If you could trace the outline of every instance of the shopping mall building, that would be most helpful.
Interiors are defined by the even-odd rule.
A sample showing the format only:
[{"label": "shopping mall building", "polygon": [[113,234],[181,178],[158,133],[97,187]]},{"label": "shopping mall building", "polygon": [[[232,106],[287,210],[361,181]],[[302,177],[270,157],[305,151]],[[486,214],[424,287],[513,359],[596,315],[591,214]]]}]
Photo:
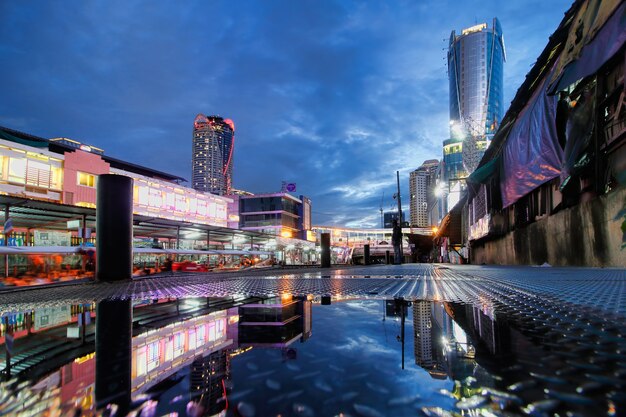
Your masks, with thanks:
[{"label": "shopping mall building", "polygon": [[[115,174],[131,177],[134,183],[133,198],[134,246],[146,249],[200,251],[222,251],[214,253],[216,259],[226,251],[231,255],[262,255],[271,256],[278,262],[291,263],[310,262],[315,255],[315,243],[272,235],[252,230],[240,230],[236,227],[239,215],[231,198],[200,191],[181,185],[184,179],[170,174],[106,156],[103,150],[66,138],[46,139],[0,126],[0,205],[3,209],[4,234],[0,237],[0,247],[5,253],[0,262],[4,264],[4,277],[20,274],[18,269],[29,269],[17,260],[13,262],[7,257],[18,249],[50,247],[65,249],[61,252],[74,253],[76,245],[93,246],[95,239],[95,210],[97,177],[103,174]],[[44,261],[38,268],[47,271],[55,268]],[[150,256],[143,254],[147,263],[155,262]]]}]

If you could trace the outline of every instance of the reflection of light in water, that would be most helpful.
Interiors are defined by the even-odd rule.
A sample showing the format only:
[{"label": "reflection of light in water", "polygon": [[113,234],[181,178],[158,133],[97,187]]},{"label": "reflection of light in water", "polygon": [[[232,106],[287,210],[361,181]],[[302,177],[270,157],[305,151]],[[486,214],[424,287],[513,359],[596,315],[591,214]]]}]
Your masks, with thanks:
[{"label": "reflection of light in water", "polygon": [[495,320],[494,309],[493,303],[492,302],[489,298],[484,295],[479,296],[480,304],[480,310],[488,317],[493,321]]},{"label": "reflection of light in water", "polygon": [[463,330],[457,323],[453,321],[453,334],[458,343],[465,345],[468,343],[467,340],[467,336],[465,332]]}]

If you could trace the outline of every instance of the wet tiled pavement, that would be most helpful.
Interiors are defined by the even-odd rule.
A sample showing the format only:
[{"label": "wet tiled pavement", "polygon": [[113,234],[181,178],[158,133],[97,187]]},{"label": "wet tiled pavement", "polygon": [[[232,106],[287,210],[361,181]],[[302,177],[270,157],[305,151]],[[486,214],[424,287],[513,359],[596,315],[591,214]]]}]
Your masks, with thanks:
[{"label": "wet tiled pavement", "polygon": [[142,299],[172,297],[214,296],[218,297],[239,294],[254,296],[274,295],[287,292],[296,295],[328,295],[344,297],[363,297],[380,298],[401,297],[412,299],[474,303],[478,301],[505,302],[509,301],[546,303],[555,307],[573,305],[608,317],[626,315],[626,269],[516,267],[426,264],[408,264],[397,266],[379,266],[321,269],[262,270],[216,274],[181,274],[116,283],[88,283],[51,288],[31,289],[24,291],[0,293],[0,314],[36,306],[91,302],[109,298],[125,298]]},{"label": "wet tiled pavement", "polygon": [[[379,266],[320,269],[263,270],[217,274],[195,274],[164,276],[117,283],[89,283],[0,293],[0,314],[50,306],[86,303],[108,299],[154,299],[158,298],[271,296],[286,293],[297,295],[332,296],[335,300],[353,298],[387,299],[400,297],[413,301],[447,302],[448,313],[465,325],[470,337],[479,338],[476,355],[496,378],[498,387],[477,387],[471,378],[455,381],[455,391],[466,392],[455,406],[461,410],[487,406],[486,415],[568,415],[620,415],[626,405],[626,270],[614,269],[409,264],[398,266]],[[432,410],[422,409],[424,415],[446,415]],[[509,414],[495,410],[518,410]]]}]

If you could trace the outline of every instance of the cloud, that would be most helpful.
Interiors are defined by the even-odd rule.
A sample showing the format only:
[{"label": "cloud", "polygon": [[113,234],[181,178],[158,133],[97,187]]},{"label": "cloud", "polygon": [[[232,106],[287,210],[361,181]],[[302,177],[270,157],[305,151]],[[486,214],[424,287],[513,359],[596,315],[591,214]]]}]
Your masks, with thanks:
[{"label": "cloud", "polygon": [[67,1],[61,6],[48,2],[1,2],[0,51],[4,57],[0,77],[3,100],[0,104],[0,124],[45,137],[70,137],[102,148],[111,156],[188,178],[190,173],[192,121],[197,113],[221,115],[235,120],[234,186],[254,192],[278,191],[282,180],[297,181],[298,191],[312,198],[314,224],[376,226],[383,192],[385,211],[394,204],[395,172],[400,170],[402,195],[408,197],[408,174],[427,159],[440,158],[441,144],[448,134],[448,85],[445,56],[450,31],[465,27],[498,16],[502,23],[509,57],[505,69],[505,103],[509,102],[569,5],[569,0],[520,2],[431,0],[394,2],[317,0],[260,2],[251,0],[214,2],[156,3],[145,0],[110,2]]}]

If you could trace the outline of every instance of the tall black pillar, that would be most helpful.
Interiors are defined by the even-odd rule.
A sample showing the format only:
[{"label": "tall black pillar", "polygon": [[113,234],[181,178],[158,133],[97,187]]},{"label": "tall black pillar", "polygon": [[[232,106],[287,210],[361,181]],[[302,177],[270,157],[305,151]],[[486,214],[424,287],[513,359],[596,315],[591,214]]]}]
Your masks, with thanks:
[{"label": "tall black pillar", "polygon": [[130,406],[131,398],[131,372],[132,350],[132,307],[131,300],[105,300],[97,303],[96,318],[96,352],[95,356],[96,364],[95,395],[97,407],[102,408],[108,404],[115,403],[119,408],[118,415],[126,415]]},{"label": "tall black pillar", "polygon": [[330,233],[321,233],[321,268],[329,268],[331,263],[330,244]]},{"label": "tall black pillar", "polygon": [[370,265],[371,261],[370,256],[370,246],[369,244],[365,244],[363,247],[364,251],[364,264],[366,265]]},{"label": "tall black pillar", "polygon": [[108,174],[103,174],[98,177],[96,213],[96,264],[96,278],[101,281],[110,281],[129,280],[132,276],[132,234],[133,180],[127,176]]}]

